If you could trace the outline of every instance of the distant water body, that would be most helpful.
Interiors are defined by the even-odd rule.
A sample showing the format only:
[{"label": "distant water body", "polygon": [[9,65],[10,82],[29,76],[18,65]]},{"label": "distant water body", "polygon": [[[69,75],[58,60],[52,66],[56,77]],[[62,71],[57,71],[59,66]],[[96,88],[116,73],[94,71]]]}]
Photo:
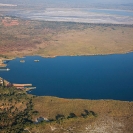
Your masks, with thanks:
[{"label": "distant water body", "polygon": [[133,17],[133,11],[121,10],[105,9],[87,9],[84,11],[91,12],[92,12],[100,14],[105,14],[114,15],[127,16]]},{"label": "distant water body", "polygon": [[[100,23],[117,24],[127,24],[132,25],[133,23],[133,11],[131,10],[125,10],[107,9],[100,9],[82,8],[44,8],[46,9],[30,10],[24,10],[18,9],[10,10],[5,13],[5,15],[11,15],[23,18],[34,20],[52,21],[73,22],[88,23]],[[1,8],[0,11],[3,11]]]},{"label": "distant water body", "polygon": [[[13,83],[31,83],[37,88],[30,93],[41,96],[55,96],[64,98],[97,99],[113,99],[118,100],[133,101],[133,53],[129,53],[127,54],[110,55],[86,56],[72,56],[74,57],[69,56],[52,58],[45,58],[38,56],[29,56],[23,59],[26,61],[23,63],[20,62],[21,58],[17,58],[9,62],[7,66],[11,70],[7,72],[3,71],[0,71],[0,76]],[[34,60],[39,60],[39,62],[34,62]]]}]

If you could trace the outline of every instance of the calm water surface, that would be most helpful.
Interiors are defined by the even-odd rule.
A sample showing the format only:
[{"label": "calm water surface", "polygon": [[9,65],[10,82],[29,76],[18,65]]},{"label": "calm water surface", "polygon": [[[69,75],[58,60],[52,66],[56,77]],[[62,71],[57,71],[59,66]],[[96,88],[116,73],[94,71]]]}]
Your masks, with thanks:
[{"label": "calm water surface", "polygon": [[[66,98],[72,98],[95,99],[111,99],[122,100],[133,101],[133,53],[128,54],[111,55],[101,56],[78,56],[72,57],[68,56],[64,57],[48,58],[43,58],[38,56],[28,57],[24,58],[25,63],[20,63],[21,58],[17,58],[9,62],[7,67],[11,69],[9,72],[0,71],[0,76],[13,83],[31,83],[38,88],[34,90],[30,93],[41,96],[43,95],[48,96],[54,96]],[[35,59],[41,60],[38,62],[34,62]]]},{"label": "calm water surface", "polygon": [[113,9],[115,10],[111,9],[86,9],[85,11],[97,13],[102,14],[107,14],[114,15],[127,16],[133,17],[133,11],[121,10],[117,10]]}]

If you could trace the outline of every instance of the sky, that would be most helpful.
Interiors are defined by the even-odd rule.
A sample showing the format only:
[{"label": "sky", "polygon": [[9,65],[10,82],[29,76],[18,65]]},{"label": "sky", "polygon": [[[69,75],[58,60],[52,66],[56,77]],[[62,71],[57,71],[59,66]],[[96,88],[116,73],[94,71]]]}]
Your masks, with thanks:
[{"label": "sky", "polygon": [[57,3],[62,2],[66,3],[64,2],[69,3],[79,3],[77,2],[82,3],[94,3],[109,4],[126,4],[133,3],[133,0],[0,0],[0,3],[15,3],[13,4],[17,3],[15,4],[20,3],[23,1],[23,3],[28,3],[26,2],[31,3],[45,3],[50,2]]},{"label": "sky", "polygon": [[[133,3],[133,0],[78,0],[82,2],[82,1],[91,2],[91,3],[120,3],[121,4],[121,3]],[[77,0],[74,1],[77,1]],[[71,0],[71,1],[73,1]],[[67,0],[66,0],[67,1]],[[69,1],[70,1],[70,0]]]},{"label": "sky", "polygon": [[57,2],[61,1],[59,2],[71,2],[74,3],[72,2],[78,3],[76,2],[80,2],[84,3],[82,2],[91,3],[98,3],[105,4],[103,3],[110,4],[126,4],[133,3],[133,0],[30,0],[30,1],[34,2],[32,1],[37,2],[44,2],[42,1],[46,2],[47,1]]}]

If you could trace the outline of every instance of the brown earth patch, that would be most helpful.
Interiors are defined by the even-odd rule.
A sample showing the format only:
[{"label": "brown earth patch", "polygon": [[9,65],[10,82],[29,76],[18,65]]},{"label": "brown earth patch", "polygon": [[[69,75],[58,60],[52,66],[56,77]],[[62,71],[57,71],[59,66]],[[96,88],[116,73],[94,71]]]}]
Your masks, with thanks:
[{"label": "brown earth patch", "polygon": [[2,20],[2,24],[6,27],[19,25],[19,21],[17,20],[13,20],[9,18],[8,19],[4,19]]},{"label": "brown earth patch", "polygon": [[109,25],[87,24],[69,23],[57,22],[35,21],[16,19],[11,19],[3,18],[5,19],[1,19],[0,28],[0,35],[1,33],[0,40],[1,40],[0,45],[0,54],[8,56],[9,58],[12,57],[30,55],[38,55],[48,57],[62,56],[71,55],[75,56],[78,55],[86,55],[107,54],[124,53],[133,51],[133,37],[132,39],[133,33],[133,26],[123,25]]}]

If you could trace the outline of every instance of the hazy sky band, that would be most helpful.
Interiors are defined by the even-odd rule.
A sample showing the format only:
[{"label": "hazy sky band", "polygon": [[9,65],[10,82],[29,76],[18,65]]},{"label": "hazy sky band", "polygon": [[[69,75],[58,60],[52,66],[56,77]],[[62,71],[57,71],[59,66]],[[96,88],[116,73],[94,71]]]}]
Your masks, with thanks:
[{"label": "hazy sky band", "polygon": [[84,4],[90,4],[94,3],[99,4],[99,3],[102,4],[133,4],[133,0],[22,0],[24,1],[16,0],[0,0],[0,3],[4,3],[15,4],[23,3],[24,4],[29,3],[33,4],[36,3],[40,4],[38,3],[45,3],[43,4],[47,3],[51,3],[52,1],[53,5],[55,3],[61,3],[59,2],[64,3],[70,3],[75,4],[73,3],[78,4],[78,3],[81,4],[79,3]]}]

